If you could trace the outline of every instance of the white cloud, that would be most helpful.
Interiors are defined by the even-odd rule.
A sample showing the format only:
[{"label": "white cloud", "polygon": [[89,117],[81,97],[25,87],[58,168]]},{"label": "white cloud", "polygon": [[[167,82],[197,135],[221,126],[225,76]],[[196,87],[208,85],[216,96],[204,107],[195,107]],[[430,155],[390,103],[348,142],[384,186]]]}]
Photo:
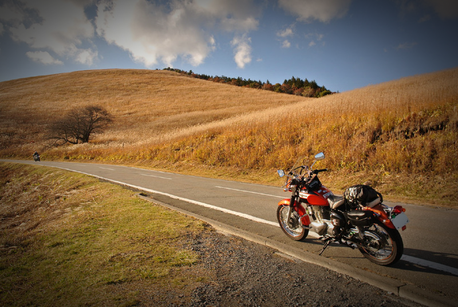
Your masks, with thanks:
[{"label": "white cloud", "polygon": [[225,17],[221,19],[221,24],[223,28],[227,31],[245,31],[254,30],[257,28],[259,21],[252,17],[249,17],[245,19],[239,20],[232,18],[227,18]]},{"label": "white cloud", "polygon": [[278,0],[279,5],[286,11],[296,16],[299,21],[310,22],[314,20],[318,20],[322,22],[328,22],[335,18],[340,18],[344,16],[347,12],[351,3],[351,0],[310,0],[306,1],[302,0]]},{"label": "white cloud", "polygon": [[293,31],[292,28],[288,28],[282,31],[279,31],[277,34],[277,36],[282,37],[286,37],[291,36],[293,35]]},{"label": "white cloud", "polygon": [[194,12],[189,11],[188,3],[173,2],[172,9],[168,14],[164,8],[143,0],[129,2],[123,1],[113,1],[112,7],[106,2],[100,4],[98,8],[97,29],[98,33],[110,43],[115,44],[128,51],[137,62],[141,62],[148,66],[154,65],[161,61],[168,66],[172,66],[174,62],[180,54],[193,65],[199,65],[212,49],[214,45],[214,38],[204,34],[196,24],[197,20],[192,16]]},{"label": "white cloud", "polygon": [[212,35],[209,39],[209,43],[211,47],[212,52],[213,51],[216,50],[216,42],[213,36]]},{"label": "white cloud", "polygon": [[[319,42],[323,40],[324,36],[323,34],[315,33],[308,33],[310,34],[306,34],[305,37],[306,39],[310,39],[311,40],[308,45],[309,47],[313,47],[313,46],[317,45],[317,41]],[[322,43],[322,46],[326,45],[325,44],[324,40]]]},{"label": "white cloud", "polygon": [[88,66],[92,66],[94,62],[94,60],[98,58],[98,52],[91,49],[83,49],[85,50],[79,49],[77,53],[75,55],[75,61]]},{"label": "white cloud", "polygon": [[[92,65],[99,57],[95,42],[96,35],[129,52],[132,59],[149,67],[161,62],[171,67],[179,57],[195,66],[202,64],[209,54],[216,50],[217,43],[214,35],[215,31],[227,32],[233,35],[235,42],[257,28],[261,11],[252,0],[172,0],[168,1],[157,0],[22,0],[20,1],[0,1],[0,35],[7,32],[15,41],[28,44],[31,50],[30,57],[43,63],[58,63],[51,55],[62,60],[69,59],[85,65]],[[232,44],[236,58],[236,64],[240,67],[249,62],[251,50],[249,38]],[[91,4],[96,11],[95,20],[88,20],[85,10]],[[45,59],[45,51],[50,58]]]},{"label": "white cloud", "polygon": [[245,65],[250,63],[251,61],[251,48],[250,44],[251,42],[251,38],[247,38],[246,35],[244,35],[240,37],[235,37],[231,42],[231,43],[234,48],[234,52],[235,54],[234,59],[238,67],[244,69]]},{"label": "white cloud", "polygon": [[97,33],[110,43],[118,46],[129,52],[134,60],[149,66],[155,65],[161,62],[172,67],[178,56],[195,66],[202,64],[205,59],[216,47],[216,42],[211,33],[216,29],[238,33],[244,33],[256,29],[259,21],[255,18],[255,10],[252,6],[252,1],[238,0],[231,1],[219,0],[198,0],[194,1],[174,0],[168,2],[168,7],[162,6],[151,1],[141,0],[129,1],[115,0],[111,1],[104,0],[98,4],[98,15],[96,21]]},{"label": "white cloud", "polygon": [[253,0],[195,0],[192,6],[194,11],[198,12],[207,18],[217,23],[219,27],[226,31],[232,32],[237,31],[242,32],[246,32],[257,29],[259,22],[257,19],[261,11],[254,4]]},{"label": "white cloud", "polygon": [[284,39],[284,38],[288,37],[292,37],[294,33],[293,32],[293,28],[291,25],[291,27],[284,29],[286,30],[279,31],[277,32],[277,36],[283,39],[282,44],[281,48],[285,48],[286,49],[291,47],[291,43],[288,39]]},{"label": "white cloud", "polygon": [[55,59],[47,52],[43,51],[37,51],[33,52],[27,52],[26,55],[31,59],[36,62],[41,63],[47,65],[53,64],[62,65],[63,63],[62,61]]},{"label": "white cloud", "polygon": [[291,44],[288,40],[284,40],[282,44],[282,48],[290,48]]},{"label": "white cloud", "polygon": [[[0,18],[8,23],[8,29],[14,41],[27,43],[31,48],[41,52],[31,52],[26,55],[42,63],[51,64],[62,64],[62,62],[52,58],[47,51],[51,51],[61,57],[69,58],[74,60],[81,61],[81,54],[88,51],[88,49],[82,49],[81,45],[94,37],[94,29],[91,22],[87,18],[84,11],[84,5],[90,2],[83,0],[47,0],[43,1],[23,0],[22,2],[7,7],[7,14],[11,13],[11,16],[5,17],[3,12]],[[93,55],[97,52],[92,50],[88,52]]]}]

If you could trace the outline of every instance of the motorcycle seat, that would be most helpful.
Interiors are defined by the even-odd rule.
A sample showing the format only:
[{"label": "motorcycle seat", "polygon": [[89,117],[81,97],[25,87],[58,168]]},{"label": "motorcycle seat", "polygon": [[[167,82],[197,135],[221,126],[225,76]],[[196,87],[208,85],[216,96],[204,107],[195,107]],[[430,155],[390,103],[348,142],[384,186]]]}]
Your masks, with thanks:
[{"label": "motorcycle seat", "polygon": [[329,204],[331,209],[336,209],[344,203],[344,198],[339,196],[332,195],[328,197],[327,200]]},{"label": "motorcycle seat", "polygon": [[371,216],[372,212],[368,211],[350,211],[348,212],[347,213],[348,217],[351,218],[358,219],[367,217]]},{"label": "motorcycle seat", "polygon": [[381,200],[378,196],[377,198],[370,202],[366,203],[366,206],[371,207],[371,208],[381,203]]}]

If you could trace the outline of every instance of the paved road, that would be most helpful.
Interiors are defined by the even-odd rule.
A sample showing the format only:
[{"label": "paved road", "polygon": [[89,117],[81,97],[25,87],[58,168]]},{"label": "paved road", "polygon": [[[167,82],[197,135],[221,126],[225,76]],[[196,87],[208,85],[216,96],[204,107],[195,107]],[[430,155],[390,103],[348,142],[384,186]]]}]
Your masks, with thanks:
[{"label": "paved road", "polygon": [[[279,187],[275,187],[176,174],[115,165],[85,163],[16,161],[10,160],[0,160],[56,167],[88,174],[144,191],[152,199],[170,205],[175,208],[207,218],[247,237],[279,249],[308,261],[312,262],[346,273],[387,290],[393,289],[402,296],[430,305],[458,306],[458,210],[415,205],[403,204],[410,221],[405,232],[401,233],[405,245],[404,255],[400,262],[393,267],[384,267],[373,264],[364,258],[359,251],[337,245],[331,245],[321,257],[317,255],[322,247],[322,243],[311,236],[308,243],[292,241],[283,234],[276,221],[275,215],[278,201],[289,196]],[[392,206],[396,204],[385,201],[385,204]]]}]

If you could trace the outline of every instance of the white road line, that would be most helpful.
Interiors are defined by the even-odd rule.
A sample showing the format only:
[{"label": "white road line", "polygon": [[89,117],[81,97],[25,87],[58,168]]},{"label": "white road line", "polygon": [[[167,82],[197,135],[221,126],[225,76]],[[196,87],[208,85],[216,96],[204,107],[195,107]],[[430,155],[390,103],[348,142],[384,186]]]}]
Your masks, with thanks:
[{"label": "white road line", "polygon": [[415,257],[406,255],[402,255],[401,260],[402,260],[416,264],[434,269],[442,271],[447,272],[456,276],[458,276],[458,269],[444,265],[430,261]]},{"label": "white road line", "polygon": [[[74,172],[83,174],[118,184],[130,187],[148,192],[162,195],[167,196],[172,198],[219,211],[241,217],[257,222],[277,227],[279,227],[278,223],[270,221],[235,211],[219,207],[205,203],[181,197],[171,194],[142,187],[129,184],[111,179],[84,172],[57,166],[59,168]],[[458,276],[458,269],[437,263],[430,261],[406,255],[403,255],[401,259],[408,262],[431,268],[449,273]],[[316,234],[310,231],[309,236],[316,237]],[[273,195],[264,194],[268,196],[279,197]],[[258,195],[263,193],[251,192]]]},{"label": "white road line", "polygon": [[98,167],[101,169],[109,170],[114,171],[114,169],[105,167]]},{"label": "white road line", "polygon": [[250,191],[237,189],[225,187],[219,186],[214,186],[217,188],[229,190],[241,192],[255,194],[265,196],[277,198],[282,199],[287,197],[283,197],[276,195],[262,193]]},{"label": "white road line", "polygon": [[141,174],[139,175],[145,176],[157,178],[161,179],[172,180],[172,178],[158,176],[154,175],[145,174]]},{"label": "white road line", "polygon": [[110,181],[142,190],[152,193],[163,195],[175,199],[183,201],[204,207],[220,211],[226,213],[245,218],[253,221],[270,225],[278,227],[278,223],[269,221],[264,219],[253,216],[239,212],[224,208],[219,207],[198,201],[185,198],[181,197],[171,194],[146,188],[120,182],[115,181],[111,179]]},{"label": "white road line", "polygon": [[256,217],[246,214],[228,209],[189,199],[181,197],[171,194],[142,187],[122,182],[100,176],[84,172],[74,170],[62,167],[62,169],[80,173],[111,182],[122,185],[141,190],[148,192],[162,195],[167,196],[171,198],[183,201],[197,205],[216,210],[226,213],[241,217],[257,222],[267,224],[273,226],[279,227],[278,223],[269,221],[261,218]]}]

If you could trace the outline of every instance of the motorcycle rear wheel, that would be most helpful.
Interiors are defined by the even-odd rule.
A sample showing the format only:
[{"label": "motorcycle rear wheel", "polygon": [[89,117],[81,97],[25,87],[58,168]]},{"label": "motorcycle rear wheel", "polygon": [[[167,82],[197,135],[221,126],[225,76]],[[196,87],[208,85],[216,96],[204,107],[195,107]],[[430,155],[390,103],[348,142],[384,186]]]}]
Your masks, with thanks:
[{"label": "motorcycle rear wheel", "polygon": [[403,241],[398,231],[387,227],[382,223],[378,222],[373,224],[370,228],[365,230],[364,233],[365,240],[368,244],[365,246],[360,245],[358,248],[363,255],[365,257],[372,262],[384,266],[392,265],[400,259],[403,253]]},{"label": "motorcycle rear wheel", "polygon": [[281,228],[286,235],[290,238],[297,241],[304,241],[308,234],[309,230],[302,227],[302,224],[299,219],[299,215],[294,211],[292,212],[290,220],[288,222],[288,217],[289,205],[280,205],[277,209],[277,219]]}]

